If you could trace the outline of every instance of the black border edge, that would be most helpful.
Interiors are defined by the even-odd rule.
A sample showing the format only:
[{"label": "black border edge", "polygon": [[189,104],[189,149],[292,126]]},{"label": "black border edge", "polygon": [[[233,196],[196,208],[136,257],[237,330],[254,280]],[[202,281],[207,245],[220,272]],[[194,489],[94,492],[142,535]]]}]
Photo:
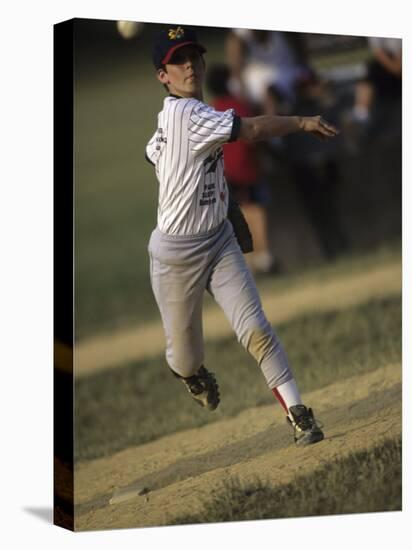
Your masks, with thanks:
[{"label": "black border edge", "polygon": [[73,347],[74,343],[73,322],[73,206],[74,169],[73,164],[74,140],[74,19],[53,25],[53,79],[54,105],[53,110],[54,150],[53,154],[54,160],[53,176],[54,180],[54,342],[54,370],[53,383],[54,397],[53,420],[54,455],[54,485],[53,524],[74,531],[74,424],[73,420],[74,402],[73,379]]}]

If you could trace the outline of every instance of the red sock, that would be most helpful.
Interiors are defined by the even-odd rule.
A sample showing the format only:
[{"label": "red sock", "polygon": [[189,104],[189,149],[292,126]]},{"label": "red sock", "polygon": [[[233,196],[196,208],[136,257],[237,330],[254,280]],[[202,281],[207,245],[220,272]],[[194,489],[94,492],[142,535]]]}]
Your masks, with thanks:
[{"label": "red sock", "polygon": [[272,392],[281,405],[285,411],[288,416],[289,414],[289,410],[291,406],[294,406],[302,403],[300,394],[296,384],[296,381],[292,378],[286,382],[274,388],[272,388]]},{"label": "red sock", "polygon": [[272,390],[271,390],[276,399],[277,399],[287,415],[289,412],[285,402],[277,389],[278,388],[272,388]]}]

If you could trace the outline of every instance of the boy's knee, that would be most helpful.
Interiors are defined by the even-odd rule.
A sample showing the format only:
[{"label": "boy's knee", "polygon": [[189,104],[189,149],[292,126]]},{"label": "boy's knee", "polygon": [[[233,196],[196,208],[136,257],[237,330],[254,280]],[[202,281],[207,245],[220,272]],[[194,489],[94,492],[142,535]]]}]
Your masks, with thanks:
[{"label": "boy's knee", "polygon": [[276,347],[278,342],[273,331],[269,326],[264,328],[257,328],[249,331],[246,339],[245,340],[245,347],[250,354],[255,358],[259,365],[263,362],[266,357],[271,354]]}]

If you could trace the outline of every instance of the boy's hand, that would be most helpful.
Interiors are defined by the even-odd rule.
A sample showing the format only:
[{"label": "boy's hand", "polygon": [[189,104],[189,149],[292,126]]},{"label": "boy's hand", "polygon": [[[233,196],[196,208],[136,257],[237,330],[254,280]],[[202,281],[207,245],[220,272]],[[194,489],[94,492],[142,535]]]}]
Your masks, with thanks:
[{"label": "boy's hand", "polygon": [[338,129],[318,115],[313,117],[300,117],[300,127],[304,132],[309,133],[313,135],[322,141],[334,137],[339,134]]}]

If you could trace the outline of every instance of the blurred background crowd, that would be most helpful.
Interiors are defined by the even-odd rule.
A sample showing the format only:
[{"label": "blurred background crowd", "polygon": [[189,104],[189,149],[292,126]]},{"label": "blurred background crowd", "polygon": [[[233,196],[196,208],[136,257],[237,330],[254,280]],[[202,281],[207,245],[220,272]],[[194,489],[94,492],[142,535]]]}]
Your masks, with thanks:
[{"label": "blurred background crowd", "polygon": [[[224,43],[224,63],[210,66],[208,74],[208,88],[213,97],[213,102],[218,111],[232,107],[242,116],[265,115],[311,115],[320,114],[341,128],[342,140],[323,143],[299,134],[271,140],[256,147],[240,143],[225,146],[225,158],[228,182],[245,212],[255,238],[256,250],[250,261],[255,272],[276,272],[282,267],[270,247],[268,228],[268,206],[271,199],[276,201],[276,182],[289,182],[296,192],[305,220],[313,232],[313,238],[322,256],[329,260],[346,251],[349,246],[343,219],[346,213],[339,208],[341,187],[344,183],[338,160],[349,155],[358,159],[360,166],[362,157],[383,138],[386,142],[400,138],[400,111],[402,72],[401,39],[373,38],[358,40],[351,37],[319,36],[262,30],[232,29],[227,32]],[[331,57],[341,50],[361,47],[367,50],[368,57],[359,62],[341,67],[337,65],[328,70],[316,69],[315,56],[325,49]],[[375,183],[372,179],[358,183],[374,187]]]},{"label": "blurred background crowd", "polygon": [[[196,27],[199,39],[207,48],[206,101],[220,111],[233,107],[240,116],[267,114],[321,115],[341,129],[340,137],[325,143],[299,133],[253,145],[240,142],[224,146],[226,178],[248,221],[254,237],[255,252],[246,258],[256,275],[278,275],[319,262],[332,261],[343,255],[378,247],[387,242],[400,242],[401,236],[402,41],[395,38],[363,37],[257,30]],[[79,249],[79,274],[85,273],[95,257],[97,278],[102,277],[100,268],[111,243],[116,250],[111,255],[110,271],[116,259],[121,263],[131,255],[145,255],[145,243],[156,221],[156,184],[153,170],[144,163],[144,147],[153,132],[164,95],[150,60],[152,38],[160,26],[156,24],[106,21],[77,20],[75,41],[76,115],[76,172]],[[119,270],[117,284],[137,284]]]}]

